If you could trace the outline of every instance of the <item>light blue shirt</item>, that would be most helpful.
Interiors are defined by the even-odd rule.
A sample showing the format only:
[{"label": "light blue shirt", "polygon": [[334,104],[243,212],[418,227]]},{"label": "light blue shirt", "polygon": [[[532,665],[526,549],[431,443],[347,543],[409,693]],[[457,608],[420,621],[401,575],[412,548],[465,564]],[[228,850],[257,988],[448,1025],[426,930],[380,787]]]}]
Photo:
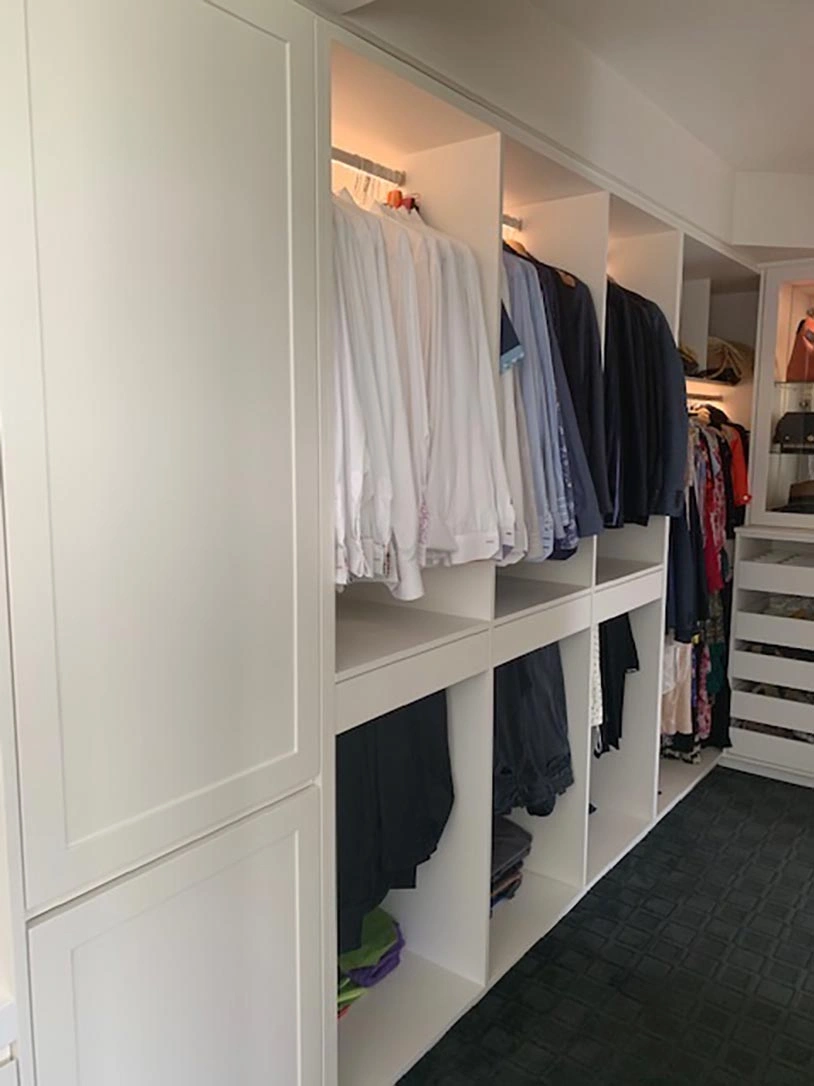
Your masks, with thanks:
[{"label": "light blue shirt", "polygon": [[535,268],[522,258],[504,252],[503,257],[509,284],[513,319],[518,336],[527,355],[521,367],[521,389],[531,449],[534,490],[540,516],[540,527],[544,558],[552,553],[555,541],[566,549],[576,546],[577,536],[570,468],[557,395],[550,338],[543,295]]}]

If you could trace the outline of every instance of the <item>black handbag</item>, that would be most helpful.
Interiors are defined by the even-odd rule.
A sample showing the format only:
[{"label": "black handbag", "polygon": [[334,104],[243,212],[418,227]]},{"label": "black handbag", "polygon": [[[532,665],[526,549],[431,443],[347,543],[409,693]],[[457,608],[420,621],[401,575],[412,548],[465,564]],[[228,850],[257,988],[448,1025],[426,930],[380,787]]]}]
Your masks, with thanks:
[{"label": "black handbag", "polygon": [[786,412],[779,421],[775,430],[774,443],[780,446],[780,452],[795,453],[809,453],[814,455],[814,412]]}]

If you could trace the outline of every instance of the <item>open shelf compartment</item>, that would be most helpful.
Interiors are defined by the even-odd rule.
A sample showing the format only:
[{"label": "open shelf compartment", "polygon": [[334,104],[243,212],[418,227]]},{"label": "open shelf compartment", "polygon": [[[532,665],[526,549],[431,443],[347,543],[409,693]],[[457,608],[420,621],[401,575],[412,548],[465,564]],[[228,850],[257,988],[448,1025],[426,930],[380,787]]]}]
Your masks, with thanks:
[{"label": "open shelf compartment", "polygon": [[590,758],[590,800],[597,809],[588,817],[587,881],[591,885],[622,857],[652,825],[656,814],[656,782],[659,762],[661,677],[663,642],[663,606],[660,598],[630,612],[631,627],[639,661],[639,671],[626,675],[620,747]]},{"label": "open shelf compartment", "polygon": [[339,1082],[345,1086],[382,1086],[396,1082],[482,993],[487,981],[488,900],[481,895],[484,882],[488,883],[490,864],[491,813],[485,798],[490,795],[492,740],[492,672],[488,670],[446,688],[450,757],[455,798],[450,815],[434,855],[418,867],[415,889],[390,891],[381,906],[399,921],[406,942],[401,963],[384,981],[367,991],[338,1023]]},{"label": "open shelf compartment", "polygon": [[397,969],[357,1002],[338,1024],[339,1070],[339,1086],[381,1086],[397,1082],[417,1060],[417,1055],[427,1052],[480,996],[483,987],[407,950]]},{"label": "open shelf compartment", "polygon": [[574,783],[557,801],[552,813],[546,817],[534,816],[515,808],[508,817],[532,834],[532,850],[524,862],[522,882],[515,897],[496,906],[489,924],[489,979],[492,984],[509,969],[564,916],[584,892],[588,789],[588,731],[585,725],[588,713],[591,632],[587,629],[559,641],[566,695]]}]

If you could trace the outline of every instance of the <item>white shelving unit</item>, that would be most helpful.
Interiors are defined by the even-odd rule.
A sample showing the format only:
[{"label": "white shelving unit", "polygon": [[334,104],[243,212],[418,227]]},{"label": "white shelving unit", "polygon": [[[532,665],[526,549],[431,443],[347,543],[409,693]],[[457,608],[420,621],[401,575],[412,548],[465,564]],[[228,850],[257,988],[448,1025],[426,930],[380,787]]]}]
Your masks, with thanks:
[{"label": "white shelving unit", "polygon": [[[497,570],[489,563],[426,572],[423,599],[400,605],[380,586],[353,586],[337,600],[333,587],[331,145],[404,171],[429,223],[470,245],[478,262],[497,381],[502,213],[519,216],[528,249],[586,281],[604,326],[607,274],[660,304],[676,332],[686,252],[727,257],[645,210],[643,201],[512,123],[290,1],[204,4],[26,4],[0,4],[3,146],[12,167],[4,173],[0,394],[3,422],[0,661],[0,1061],[2,1086],[107,1086],[114,1082],[280,1082],[287,1086],[389,1086],[700,779],[699,767],[658,766],[667,525],[663,517],[583,542],[571,560]],[[417,888],[387,898],[408,939],[402,966],[336,1025],[335,736],[438,689],[447,691],[455,804],[435,857],[420,869]],[[575,781],[548,819],[517,815],[534,837],[520,893],[489,918],[494,668],[553,641],[561,645]],[[629,682],[622,749],[595,761],[589,747],[590,650],[601,620],[631,612],[642,668]],[[737,636],[763,617],[790,645],[800,643],[798,624],[757,615],[750,607],[745,589]],[[769,764],[766,736],[753,736],[752,764]],[[253,1013],[222,1014],[250,993]]]},{"label": "white shelving unit", "polygon": [[[731,732],[733,745],[723,761],[727,765],[814,786],[814,744],[805,737],[814,737],[814,663],[803,654],[814,652],[814,620],[764,613],[772,598],[787,597],[798,601],[814,615],[814,566],[807,564],[814,561],[814,532],[752,525],[739,530],[736,553],[733,629],[729,668],[732,687],[732,719],[759,726],[759,730],[734,726]],[[779,654],[786,650],[803,650],[802,658]],[[800,691],[800,697],[788,697],[788,691]],[[772,557],[781,561],[765,561]]]},{"label": "white shelving unit", "polygon": [[[680,341],[696,353],[700,372],[707,370],[708,339],[714,337],[745,346],[754,352],[756,346],[760,279],[755,270],[731,255],[713,251],[693,238],[685,238],[680,323]],[[712,379],[687,377],[687,393],[698,403],[708,401],[725,411],[730,420],[748,428],[751,422],[755,380],[755,371],[746,371],[740,383],[733,385]]]},{"label": "white shelving unit", "polygon": [[[423,599],[407,604],[394,602],[381,586],[352,586],[336,598],[335,731],[340,733],[433,691],[447,689],[455,806],[436,855],[420,869],[417,889],[389,894],[384,906],[400,921],[408,945],[404,962],[381,986],[363,997],[338,1024],[338,1081],[345,1086],[381,1086],[394,1082],[541,937],[715,765],[715,757],[705,754],[700,767],[659,762],[661,678],[668,529],[666,517],[654,517],[646,527],[633,525],[583,541],[569,561],[526,562],[499,571],[490,563],[428,571]],[[479,262],[497,378],[501,214],[521,220],[521,240],[538,258],[567,269],[589,284],[603,329],[607,275],[658,302],[677,331],[685,239],[681,231],[598,186],[484,112],[337,30],[324,43],[332,58],[333,144],[406,173],[405,191],[419,191],[424,219],[472,246]],[[547,819],[512,813],[534,838],[521,890],[489,916],[489,888],[494,670],[503,663],[557,641],[562,655],[575,781]],[[596,758],[592,755],[589,719],[590,646],[600,622],[629,611],[642,669],[628,677],[621,749]],[[326,997],[329,1016],[336,1000],[329,967]]]}]

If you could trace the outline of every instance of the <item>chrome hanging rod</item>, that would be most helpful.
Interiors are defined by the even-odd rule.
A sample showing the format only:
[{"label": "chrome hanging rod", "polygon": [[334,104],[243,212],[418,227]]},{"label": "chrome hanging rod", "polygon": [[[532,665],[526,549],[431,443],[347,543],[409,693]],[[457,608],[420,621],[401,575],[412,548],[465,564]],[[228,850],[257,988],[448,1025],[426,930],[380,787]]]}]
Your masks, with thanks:
[{"label": "chrome hanging rod", "polygon": [[521,219],[508,215],[502,215],[502,223],[504,227],[508,227],[518,231],[522,231],[523,224]]},{"label": "chrome hanging rod", "polygon": [[398,171],[374,162],[336,147],[332,147],[332,160],[353,168],[374,177],[380,178],[397,186],[403,186],[406,182],[406,175],[404,171]]}]

